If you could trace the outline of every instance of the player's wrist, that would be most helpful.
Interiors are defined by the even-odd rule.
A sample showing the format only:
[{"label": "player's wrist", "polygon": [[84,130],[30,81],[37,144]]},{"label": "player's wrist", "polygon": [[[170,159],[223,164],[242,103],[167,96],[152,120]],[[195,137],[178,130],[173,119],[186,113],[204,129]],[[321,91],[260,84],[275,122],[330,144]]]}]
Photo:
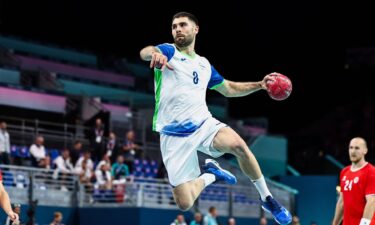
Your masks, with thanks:
[{"label": "player's wrist", "polygon": [[366,218],[362,218],[359,225],[370,225],[371,221],[371,220]]},{"label": "player's wrist", "polygon": [[256,84],[257,88],[261,89],[265,89],[263,87],[263,81],[260,81],[256,82]]}]

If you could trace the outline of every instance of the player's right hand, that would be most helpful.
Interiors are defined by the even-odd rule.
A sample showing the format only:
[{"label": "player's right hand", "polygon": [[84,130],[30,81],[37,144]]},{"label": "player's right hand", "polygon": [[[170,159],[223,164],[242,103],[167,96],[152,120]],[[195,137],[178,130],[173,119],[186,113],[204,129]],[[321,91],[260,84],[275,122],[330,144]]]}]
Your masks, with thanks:
[{"label": "player's right hand", "polygon": [[13,224],[19,224],[19,215],[16,213],[12,211],[10,211],[7,213],[11,221],[13,221],[12,225]]},{"label": "player's right hand", "polygon": [[173,70],[173,66],[172,68],[168,63],[168,60],[166,56],[158,52],[153,52],[152,54],[152,58],[150,64],[150,68],[155,68],[153,67],[160,69],[162,71],[167,67],[168,69]]},{"label": "player's right hand", "polygon": [[265,75],[261,82],[260,85],[261,83],[261,88],[265,90],[267,90],[267,83],[270,82],[274,82],[276,81],[275,77],[275,73],[269,73],[271,74],[267,74],[266,77]]}]

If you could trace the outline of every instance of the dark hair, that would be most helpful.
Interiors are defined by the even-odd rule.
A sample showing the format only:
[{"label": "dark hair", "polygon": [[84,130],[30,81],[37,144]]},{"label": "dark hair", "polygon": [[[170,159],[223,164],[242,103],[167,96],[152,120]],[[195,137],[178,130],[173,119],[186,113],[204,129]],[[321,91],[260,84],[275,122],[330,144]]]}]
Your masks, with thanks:
[{"label": "dark hair", "polygon": [[214,206],[209,207],[209,210],[208,210],[211,214],[216,208]]},{"label": "dark hair", "polygon": [[198,27],[199,23],[198,25],[198,20],[193,14],[186,12],[179,12],[177,13],[173,16],[172,21],[172,23],[174,19],[182,17],[186,17],[190,20],[194,22]]},{"label": "dark hair", "polygon": [[91,151],[89,149],[85,149],[83,152],[83,154],[87,154],[90,153],[91,155]]}]

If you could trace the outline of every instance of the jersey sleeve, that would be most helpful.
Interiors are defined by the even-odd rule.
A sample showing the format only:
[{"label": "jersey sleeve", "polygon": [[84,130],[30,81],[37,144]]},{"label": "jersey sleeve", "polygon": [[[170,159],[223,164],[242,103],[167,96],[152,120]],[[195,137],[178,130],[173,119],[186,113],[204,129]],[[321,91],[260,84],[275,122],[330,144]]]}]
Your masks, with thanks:
[{"label": "jersey sleeve", "polygon": [[168,61],[168,63],[173,56],[175,52],[175,48],[170,44],[166,43],[162,44],[156,46],[161,52],[161,53],[167,57]]},{"label": "jersey sleeve", "polygon": [[3,180],[2,171],[0,169],[0,182],[4,181]]},{"label": "jersey sleeve", "polygon": [[375,195],[375,167],[372,167],[372,168],[369,172],[367,179],[367,184],[365,190],[365,195]]},{"label": "jersey sleeve", "polygon": [[216,89],[216,88],[224,83],[224,78],[219,74],[215,68],[211,65],[211,75],[210,79],[208,83],[208,88],[213,90]]}]

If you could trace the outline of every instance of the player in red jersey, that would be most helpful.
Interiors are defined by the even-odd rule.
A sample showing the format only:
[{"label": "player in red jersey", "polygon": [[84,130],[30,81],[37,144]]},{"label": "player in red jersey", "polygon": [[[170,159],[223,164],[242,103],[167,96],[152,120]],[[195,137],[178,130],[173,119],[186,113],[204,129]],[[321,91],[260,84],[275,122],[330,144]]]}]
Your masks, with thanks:
[{"label": "player in red jersey", "polygon": [[332,225],[339,225],[343,219],[343,225],[375,225],[375,220],[374,216],[375,208],[375,167],[364,159],[368,150],[366,142],[362,137],[357,137],[350,140],[349,151],[349,155],[352,165],[344,168],[340,174],[340,182],[341,192],[336,207],[335,214]]},{"label": "player in red jersey", "polygon": [[2,183],[3,179],[2,178],[2,173],[0,169],[0,205],[13,222],[13,224],[18,224],[19,219],[18,214],[15,213],[12,209],[10,202],[9,196],[4,187]]}]

